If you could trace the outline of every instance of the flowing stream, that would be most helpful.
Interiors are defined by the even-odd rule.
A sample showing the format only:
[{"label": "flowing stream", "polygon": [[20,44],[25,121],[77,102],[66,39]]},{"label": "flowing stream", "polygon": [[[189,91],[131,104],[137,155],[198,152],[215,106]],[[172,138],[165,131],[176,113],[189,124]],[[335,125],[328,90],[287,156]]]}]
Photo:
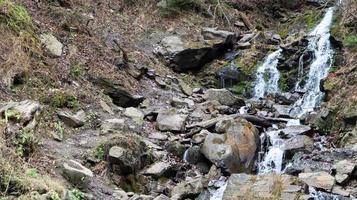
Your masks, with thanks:
[{"label": "flowing stream", "polygon": [[[332,59],[334,51],[331,47],[330,40],[330,28],[332,23],[334,8],[332,7],[327,9],[326,13],[321,21],[308,35],[308,51],[313,51],[313,60],[309,68],[308,78],[305,85],[300,88],[300,81],[304,75],[303,62],[303,58],[300,58],[298,73],[299,73],[299,79],[295,89],[305,91],[305,94],[294,104],[290,114],[296,118],[289,121],[287,126],[299,124],[298,118],[319,106],[324,97],[324,93],[320,91],[320,81],[327,76],[332,63]],[[283,163],[284,159],[284,145],[282,140],[279,135],[280,129],[275,126],[270,130],[262,134],[262,139],[265,139],[265,144],[268,148],[266,153],[262,153],[260,161],[258,164],[258,174],[276,173],[279,174],[284,173]],[[280,76],[277,66],[282,49],[278,49],[278,50],[268,55],[263,64],[258,67],[254,91],[254,99],[264,97],[268,94],[271,94],[279,92],[278,83]],[[212,200],[222,199],[226,185],[225,185],[214,192],[213,193]],[[312,188],[310,191],[310,197],[319,200],[323,200],[327,199],[321,193],[317,192]]]},{"label": "flowing stream", "polygon": [[[330,38],[330,28],[332,23],[333,17],[334,8],[332,7],[326,10],[327,11],[324,17],[320,23],[309,33],[309,39],[308,50],[313,52],[314,56],[313,60],[310,66],[310,70],[308,75],[308,79],[306,83],[302,89],[305,93],[303,97],[296,102],[291,112],[292,115],[299,117],[313,110],[320,105],[324,97],[324,93],[320,89],[320,81],[327,76],[332,63],[333,54],[334,52],[331,46],[329,38]],[[303,72],[302,66],[299,66],[299,74]],[[301,62],[299,65],[303,65]]]}]

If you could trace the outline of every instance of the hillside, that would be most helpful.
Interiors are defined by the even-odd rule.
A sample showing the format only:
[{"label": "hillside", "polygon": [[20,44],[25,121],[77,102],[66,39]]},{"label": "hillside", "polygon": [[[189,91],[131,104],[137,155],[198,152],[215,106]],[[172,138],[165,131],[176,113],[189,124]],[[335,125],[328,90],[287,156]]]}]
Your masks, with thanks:
[{"label": "hillside", "polygon": [[320,0],[159,0],[101,0],[0,0],[0,100],[0,131],[0,199],[68,200],[107,199],[137,200],[196,199],[200,200],[271,199],[353,199],[357,197],[357,81],[357,2],[353,0],[336,1]]}]

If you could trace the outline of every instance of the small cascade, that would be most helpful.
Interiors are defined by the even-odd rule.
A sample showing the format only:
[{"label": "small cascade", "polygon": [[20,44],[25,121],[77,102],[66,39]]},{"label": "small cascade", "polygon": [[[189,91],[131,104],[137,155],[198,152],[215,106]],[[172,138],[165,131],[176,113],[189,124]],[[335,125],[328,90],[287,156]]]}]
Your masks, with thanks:
[{"label": "small cascade", "polygon": [[298,80],[295,86],[295,90],[301,90],[300,85],[302,81],[304,74],[304,55],[302,55],[299,59],[298,74]]},{"label": "small cascade", "polygon": [[[314,52],[314,58],[310,66],[310,70],[308,75],[308,79],[302,90],[306,91],[303,97],[295,103],[292,113],[294,116],[299,117],[306,113],[314,110],[314,108],[318,107],[324,97],[324,93],[320,91],[320,81],[328,75],[328,72],[332,64],[332,59],[334,51],[331,47],[330,40],[330,29],[333,17],[334,7],[328,9],[324,17],[320,23],[310,32],[308,42],[309,40],[308,50]],[[300,75],[300,70],[302,71],[303,66],[299,66],[299,77]]]},{"label": "small cascade", "polygon": [[236,65],[234,61],[231,61],[229,65],[223,69],[218,73],[219,79],[219,87],[222,88],[228,88],[232,87],[238,83],[239,82],[238,78],[240,75],[240,74]]},{"label": "small cascade", "polygon": [[281,55],[282,49],[279,49],[269,55],[265,60],[263,64],[258,67],[257,72],[254,90],[254,98],[258,99],[259,98],[266,96],[267,94],[271,94],[275,93],[279,91],[278,83],[280,76],[280,74],[277,68],[278,63],[280,55]]},{"label": "small cascade", "polygon": [[267,136],[266,140],[272,145],[266,145],[270,147],[269,148],[263,159],[258,165],[258,174],[265,174],[273,172],[280,174],[282,171],[284,155],[283,144],[282,139],[280,139],[278,130],[274,130],[272,131],[268,131],[266,135],[268,135]]}]

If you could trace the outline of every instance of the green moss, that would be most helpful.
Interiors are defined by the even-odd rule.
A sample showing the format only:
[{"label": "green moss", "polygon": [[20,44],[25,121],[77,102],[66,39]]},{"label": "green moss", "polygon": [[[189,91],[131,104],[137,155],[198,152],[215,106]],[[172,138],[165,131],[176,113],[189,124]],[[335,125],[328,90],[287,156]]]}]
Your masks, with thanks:
[{"label": "green moss", "polygon": [[64,92],[58,92],[54,94],[47,97],[42,98],[41,101],[42,102],[51,106],[55,108],[68,108],[76,110],[78,110],[80,104],[79,103],[75,96],[68,94]]},{"label": "green moss", "polygon": [[7,26],[13,30],[18,31],[27,27],[32,26],[32,20],[26,9],[22,6],[14,3],[9,0],[0,0],[0,10],[4,10],[0,12],[0,21],[5,23]]}]

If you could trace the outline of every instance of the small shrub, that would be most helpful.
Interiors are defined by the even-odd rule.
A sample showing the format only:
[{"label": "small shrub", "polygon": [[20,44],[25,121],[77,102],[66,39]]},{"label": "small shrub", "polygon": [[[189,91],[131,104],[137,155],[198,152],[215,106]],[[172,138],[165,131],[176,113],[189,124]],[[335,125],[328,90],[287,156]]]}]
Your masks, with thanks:
[{"label": "small shrub", "polygon": [[68,199],[71,200],[83,200],[85,199],[85,195],[78,189],[73,189],[69,191],[68,192]]},{"label": "small shrub", "polygon": [[8,124],[8,121],[12,119],[17,120],[19,120],[21,116],[21,113],[18,113],[20,112],[14,109],[9,109],[7,110],[6,110],[4,114],[6,124],[7,122]]},{"label": "small shrub", "polygon": [[76,64],[71,65],[70,70],[70,75],[74,77],[79,77],[82,73],[82,65],[80,63],[76,63]]},{"label": "small shrub", "polygon": [[38,176],[37,170],[33,168],[28,168],[30,169],[27,169],[25,173],[26,175],[27,176],[33,178],[39,177]]},{"label": "small shrub", "polygon": [[1,21],[5,22],[8,27],[15,31],[18,31],[27,27],[33,26],[32,25],[32,20],[25,7],[22,6],[14,3],[9,0],[0,0],[0,21]]},{"label": "small shrub", "polygon": [[13,143],[16,147],[16,152],[19,156],[24,157],[28,157],[35,149],[40,143],[39,139],[34,135],[33,131],[23,130],[20,131],[20,132],[16,134],[16,135],[13,139]]},{"label": "small shrub", "polygon": [[51,106],[55,108],[68,108],[76,110],[79,108],[79,103],[77,99],[72,95],[68,94],[64,92],[58,92],[54,94],[49,96],[50,97],[45,97],[41,99],[42,102]]},{"label": "small shrub", "polygon": [[100,160],[104,160],[105,156],[105,153],[104,144],[100,144],[100,145],[96,147],[93,153],[95,158]]}]

